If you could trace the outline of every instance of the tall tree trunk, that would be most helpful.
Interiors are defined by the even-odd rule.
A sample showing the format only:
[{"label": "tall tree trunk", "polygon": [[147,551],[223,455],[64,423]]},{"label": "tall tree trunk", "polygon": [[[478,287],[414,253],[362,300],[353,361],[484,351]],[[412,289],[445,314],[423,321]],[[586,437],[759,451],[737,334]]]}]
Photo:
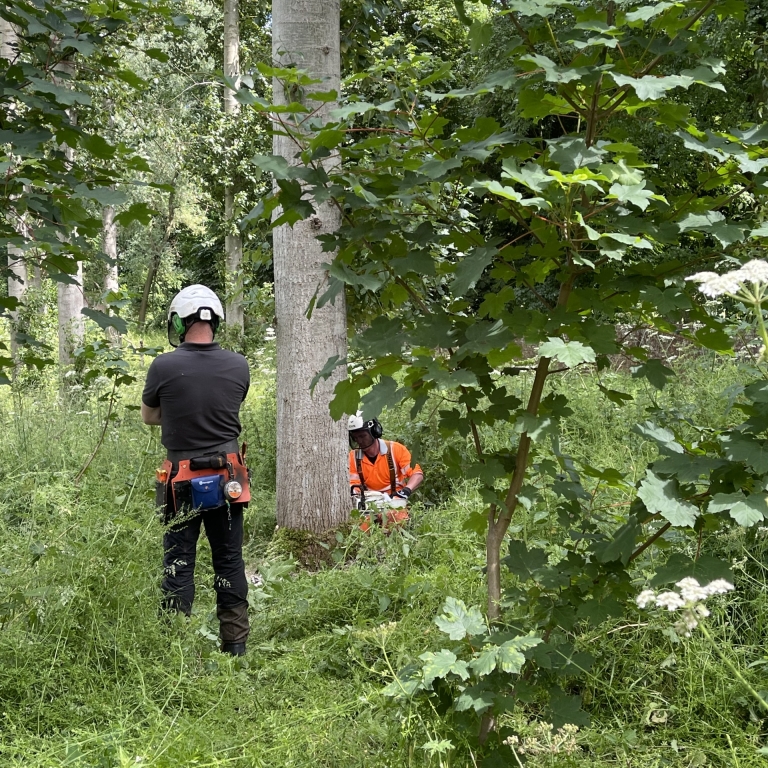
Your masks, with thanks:
[{"label": "tall tree trunk", "polygon": [[[235,195],[234,183],[225,187],[224,196],[226,282],[225,289],[225,306],[227,325],[231,328],[237,328],[241,335],[244,329],[244,321],[242,301],[242,240],[236,220]],[[239,84],[240,69],[239,58],[239,19],[238,0],[224,0],[224,75]],[[234,92],[225,86],[223,99],[224,113],[234,117],[239,114],[239,103],[234,97]]]},{"label": "tall tree trunk", "polygon": [[[71,281],[67,283],[59,282],[57,288],[58,325],[59,347],[59,362],[62,366],[71,364],[74,360],[74,349],[81,345],[84,339],[85,328],[84,317],[81,311],[86,305],[83,288],[83,267],[82,262],[77,262],[77,270],[69,276]],[[64,58],[55,68],[69,77],[56,84],[66,86],[70,84],[75,71],[73,61]],[[73,149],[64,145],[63,150],[68,163],[72,163],[74,155]],[[69,118],[73,125],[76,121],[76,115],[74,110],[68,110]]]},{"label": "tall tree trunk", "polygon": [[143,289],[138,318],[139,333],[143,336],[151,291],[161,259],[170,242],[174,222],[175,212],[176,189],[175,185],[178,177],[178,171],[174,176],[171,182],[172,189],[169,194],[168,211],[168,218],[161,245],[150,261]]},{"label": "tall tree trunk", "polygon": [[[117,242],[117,226],[115,220],[115,210],[113,206],[104,206],[102,213],[102,251],[111,261],[107,268],[103,284],[103,294],[116,293],[119,289]],[[119,335],[115,328],[109,327],[106,333],[113,344],[117,342]],[[107,305],[103,304],[100,308],[104,311],[108,311]]]},{"label": "tall tree trunk", "polygon": [[[343,293],[307,318],[306,311],[319,286],[321,294],[329,276],[321,264],[329,259],[316,236],[335,231],[340,221],[338,210],[330,202],[315,204],[316,214],[292,227],[284,225],[274,231],[273,247],[277,336],[277,523],[282,526],[319,532],[340,525],[347,517],[350,509],[347,460],[348,440],[345,420],[333,422],[328,411],[335,384],[346,375],[343,367],[327,380],[318,384],[310,396],[310,382],[332,356],[346,359],[347,349],[345,301]],[[339,0],[318,0],[298,3],[293,0],[272,0],[273,60],[283,67],[294,65],[323,80],[317,90],[338,92],[340,79]],[[296,144],[285,136],[274,136],[273,152],[295,165]],[[273,96],[276,105],[290,102],[280,81],[274,81]],[[315,115],[325,119],[335,104],[309,104],[319,112]],[[327,169],[339,162],[336,156],[327,159]]]},{"label": "tall tree trunk", "polygon": [[[8,268],[10,272],[8,279],[7,290],[9,298],[16,298],[20,304],[23,303],[25,291],[28,285],[27,267],[24,258],[24,251],[17,246],[9,244],[7,250]],[[10,63],[17,57],[17,34],[12,24],[4,19],[0,18],[0,56]],[[19,310],[15,309],[10,312],[11,322],[10,334],[11,356],[14,361],[18,361],[18,347],[16,336],[18,330]],[[19,224],[16,231],[22,231],[23,225]]]},{"label": "tall tree trunk", "polygon": [[[16,298],[21,306],[23,302],[28,283],[27,268],[23,258],[23,251],[16,246],[8,245],[8,267],[11,273],[8,278],[8,298]],[[15,335],[19,329],[19,308],[10,311],[11,322],[10,335],[10,350],[12,359],[18,363],[18,343]]]}]

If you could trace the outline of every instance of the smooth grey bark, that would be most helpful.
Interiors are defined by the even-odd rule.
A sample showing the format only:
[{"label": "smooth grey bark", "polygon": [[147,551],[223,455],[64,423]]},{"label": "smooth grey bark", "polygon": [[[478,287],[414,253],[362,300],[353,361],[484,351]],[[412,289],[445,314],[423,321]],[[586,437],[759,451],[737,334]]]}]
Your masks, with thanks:
[{"label": "smooth grey bark", "polygon": [[[310,382],[331,357],[347,358],[346,313],[343,291],[334,303],[315,310],[308,320],[307,309],[316,292],[323,293],[329,276],[323,266],[333,255],[323,251],[316,236],[336,230],[341,217],[333,202],[315,204],[316,214],[292,227],[284,225],[274,230],[273,247],[277,333],[277,525],[319,532],[336,527],[346,520],[350,510],[347,459],[348,443],[346,419],[335,423],[328,412],[335,385],[346,375],[343,365],[327,381],[321,381],[310,395]],[[340,90],[339,0],[272,0],[273,62],[282,67],[295,65],[323,81],[316,86],[318,91]],[[290,137],[275,135],[272,151],[296,165],[297,145]],[[287,104],[296,97],[288,98],[281,81],[273,81],[273,97],[275,104]],[[316,112],[315,117],[325,120],[335,104],[308,103]],[[337,156],[325,160],[327,170],[339,161]]]},{"label": "smooth grey bark", "polygon": [[[8,245],[7,254],[9,274],[7,284],[8,297],[17,299],[19,303],[23,303],[25,292],[28,285],[27,267],[24,258],[24,251],[16,245]],[[17,34],[12,24],[4,19],[0,18],[0,57],[11,63],[17,55]],[[11,358],[16,361],[18,357],[18,347],[15,334],[18,329],[19,311],[17,309],[10,312],[10,326]],[[23,232],[24,223],[16,221],[12,223],[18,231]]]},{"label": "smooth grey bark", "polygon": [[[117,225],[115,221],[115,210],[113,206],[105,206],[102,211],[102,251],[112,262],[108,267],[103,281],[102,292],[106,294],[119,291],[119,282],[117,244]],[[107,335],[112,343],[116,343],[119,337],[117,330],[110,326],[107,330]],[[99,307],[102,311],[108,312],[108,307],[104,304]]]},{"label": "smooth grey bark", "polygon": [[[80,311],[86,306],[83,288],[83,267],[82,262],[77,262],[77,268],[74,274],[69,275],[71,283],[58,282],[57,287],[58,328],[59,348],[59,364],[63,366],[71,364],[74,359],[73,355],[75,348],[81,345],[84,339],[85,327],[84,317]],[[64,73],[68,76],[56,84],[67,86],[71,81],[75,71],[73,61],[64,58],[56,67],[57,71]],[[73,161],[74,153],[71,147],[64,146],[63,150],[69,164]],[[74,125],[76,121],[76,115],[72,109],[68,111],[70,120]]]},{"label": "smooth grey bark", "polygon": [[[235,194],[234,184],[225,186],[224,196],[226,288],[225,293],[225,308],[227,325],[231,328],[237,328],[241,335],[244,329],[241,270],[242,266],[242,239],[236,219]],[[224,74],[239,85],[240,75],[239,50],[239,17],[238,0],[224,0]],[[234,91],[224,86],[223,105],[225,114],[234,118],[239,114],[240,105],[234,97]]]}]

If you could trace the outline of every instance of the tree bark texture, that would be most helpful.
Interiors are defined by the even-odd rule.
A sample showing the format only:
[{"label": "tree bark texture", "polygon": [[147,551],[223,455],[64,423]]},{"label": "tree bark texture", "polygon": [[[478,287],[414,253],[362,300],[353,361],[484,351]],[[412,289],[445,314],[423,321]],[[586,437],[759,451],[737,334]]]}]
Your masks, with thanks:
[{"label": "tree bark texture", "polygon": [[139,332],[143,336],[151,291],[162,256],[169,245],[173,229],[176,210],[176,183],[178,176],[178,171],[174,176],[171,183],[172,188],[169,194],[167,225],[164,232],[161,246],[151,258],[144,284],[138,317]]},{"label": "tree bark texture", "polygon": [[[83,288],[83,267],[82,262],[77,262],[77,269],[73,274],[69,275],[71,282],[66,283],[58,282],[57,287],[58,328],[59,344],[59,365],[70,365],[74,360],[74,350],[81,345],[84,339],[85,327],[84,317],[80,311],[86,306]],[[54,68],[60,72],[64,73],[69,76],[56,84],[67,87],[74,75],[75,70],[73,61],[69,59],[64,59]],[[65,145],[62,149],[69,164],[73,162],[74,154],[73,149]],[[68,111],[70,121],[74,126],[76,122],[76,115],[73,109]]]},{"label": "tree bark texture", "polygon": [[[103,284],[102,291],[104,295],[119,291],[119,282],[117,244],[117,225],[115,221],[115,210],[113,206],[105,206],[102,211],[102,252],[113,262],[108,265]],[[119,337],[117,330],[110,326],[107,330],[107,335],[112,343],[116,343]],[[102,311],[108,312],[108,308],[105,302],[101,307]]]},{"label": "tree bark texture", "polygon": [[[16,245],[8,245],[7,252],[9,274],[7,288],[8,298],[15,298],[22,304],[28,283],[27,267],[24,258],[24,251]],[[17,55],[17,34],[12,24],[4,19],[0,18],[0,57],[11,63]],[[18,329],[19,309],[10,311],[11,322],[10,337],[12,359],[16,361],[18,357],[18,345],[16,339],[16,333]],[[24,227],[18,222],[14,222],[17,232]]]},{"label": "tree bark texture", "polygon": [[[244,328],[241,269],[242,271],[242,239],[236,219],[235,194],[234,184],[228,184],[224,191],[225,244],[225,304],[226,320],[229,327],[238,329],[242,335]],[[224,0],[224,74],[238,85],[240,78],[239,46],[239,15],[238,0]],[[239,114],[240,108],[232,90],[225,85],[223,99],[224,113],[235,118]]]},{"label": "tree bark texture", "polygon": [[[350,506],[347,463],[348,439],[345,419],[334,423],[328,411],[336,383],[347,375],[342,365],[330,379],[319,383],[311,396],[310,382],[331,357],[347,358],[346,313],[343,292],[331,303],[306,316],[311,299],[327,287],[327,274],[321,263],[331,260],[332,254],[324,253],[316,236],[336,230],[341,216],[333,203],[315,204],[316,214],[292,227],[284,225],[274,230],[273,247],[277,335],[277,525],[318,532],[338,526],[347,519]],[[283,67],[293,65],[322,80],[316,90],[340,89],[339,0],[273,0],[273,63]],[[296,165],[298,147],[290,137],[276,135],[272,151]],[[287,95],[281,82],[274,80],[273,97],[275,104],[286,104],[296,99]],[[335,104],[309,104],[323,120]],[[338,162],[337,156],[326,159],[327,168]]]}]

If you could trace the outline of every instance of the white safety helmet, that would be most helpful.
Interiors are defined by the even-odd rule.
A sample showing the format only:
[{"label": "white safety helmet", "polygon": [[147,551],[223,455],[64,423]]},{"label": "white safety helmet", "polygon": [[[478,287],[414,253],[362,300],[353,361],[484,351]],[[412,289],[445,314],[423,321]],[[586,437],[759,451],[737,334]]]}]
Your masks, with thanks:
[{"label": "white safety helmet", "polygon": [[348,422],[348,431],[352,431],[359,430],[364,428],[364,423],[361,411],[357,411],[355,415],[350,416]]},{"label": "white safety helmet", "polygon": [[169,308],[168,317],[168,337],[172,346],[179,346],[175,343],[172,335],[173,331],[178,336],[179,342],[183,342],[188,327],[194,322],[198,321],[209,322],[215,334],[220,321],[224,319],[224,312],[221,302],[215,293],[207,287],[199,284],[194,284],[183,289],[174,297]]},{"label": "white safety helmet", "polygon": [[352,437],[351,433],[360,430],[365,430],[370,434],[371,438],[376,439],[381,438],[383,433],[383,428],[380,422],[375,418],[368,420],[364,420],[360,410],[354,416],[350,416],[348,422],[348,427],[350,446],[354,448],[357,446],[356,442]]}]

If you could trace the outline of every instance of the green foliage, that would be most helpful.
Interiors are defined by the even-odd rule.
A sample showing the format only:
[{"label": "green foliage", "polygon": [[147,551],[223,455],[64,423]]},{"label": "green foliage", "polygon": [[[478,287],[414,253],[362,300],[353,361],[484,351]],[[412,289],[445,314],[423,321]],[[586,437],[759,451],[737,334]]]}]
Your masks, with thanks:
[{"label": "green foliage", "polygon": [[[309,217],[313,200],[334,198],[344,215],[339,231],[320,237],[329,253],[329,286],[318,307],[344,289],[375,307],[352,340],[352,359],[365,361],[337,386],[332,416],[354,412],[361,401],[368,409],[410,404],[413,420],[432,402],[443,400],[439,424],[449,476],[477,479],[486,510],[468,525],[487,520],[488,619],[500,632],[520,628],[552,637],[533,650],[527,679],[560,718],[584,722],[577,699],[559,686],[559,677],[588,674],[592,658],[576,650],[572,635],[584,624],[595,626],[625,614],[635,575],[676,536],[684,540],[725,525],[753,526],[764,513],[754,494],[765,485],[763,418],[757,403],[748,406],[752,421],[710,432],[683,417],[645,423],[639,430],[666,453],[634,479],[586,458],[578,461],[561,446],[573,410],[552,376],[583,364],[604,372],[617,352],[634,362],[632,376],[661,392],[672,385],[674,370],[619,329],[683,330],[690,341],[708,348],[728,348],[727,322],[707,312],[684,279],[701,261],[747,257],[763,199],[764,126],[720,121],[702,128],[681,100],[706,91],[723,92],[728,63],[706,55],[709,24],[742,6],[728,3],[581,5],[565,2],[516,4],[476,24],[461,9],[475,52],[496,45],[493,67],[458,84],[452,63],[416,51],[379,61],[349,80],[350,95],[331,123],[320,128],[299,113],[279,126],[301,145],[303,165],[289,168],[263,156],[255,164],[276,176],[274,195],[250,214],[255,219],[283,206],[277,225]],[[521,510],[539,509],[548,500],[561,534],[555,551],[532,542],[513,542],[504,561],[520,583],[503,588],[499,567],[503,539]],[[409,681],[425,688],[445,677],[452,698],[465,672],[460,655],[449,650],[423,658],[431,671]],[[599,484],[621,493],[629,509],[620,516],[593,514]],[[601,384],[605,407],[622,406],[631,396]],[[318,162],[333,149],[343,161],[327,176]],[[484,24],[501,25],[512,20],[501,48]],[[471,439],[476,454],[471,458],[450,442],[456,438]],[[655,154],[660,145],[677,158],[671,170]],[[489,105],[506,97],[511,104],[500,120]],[[509,442],[496,446],[487,433],[509,429]],[[493,703],[486,715],[496,717],[505,709]],[[517,378],[519,396],[510,396],[510,382]],[[325,376],[341,361],[329,361]]]}]

